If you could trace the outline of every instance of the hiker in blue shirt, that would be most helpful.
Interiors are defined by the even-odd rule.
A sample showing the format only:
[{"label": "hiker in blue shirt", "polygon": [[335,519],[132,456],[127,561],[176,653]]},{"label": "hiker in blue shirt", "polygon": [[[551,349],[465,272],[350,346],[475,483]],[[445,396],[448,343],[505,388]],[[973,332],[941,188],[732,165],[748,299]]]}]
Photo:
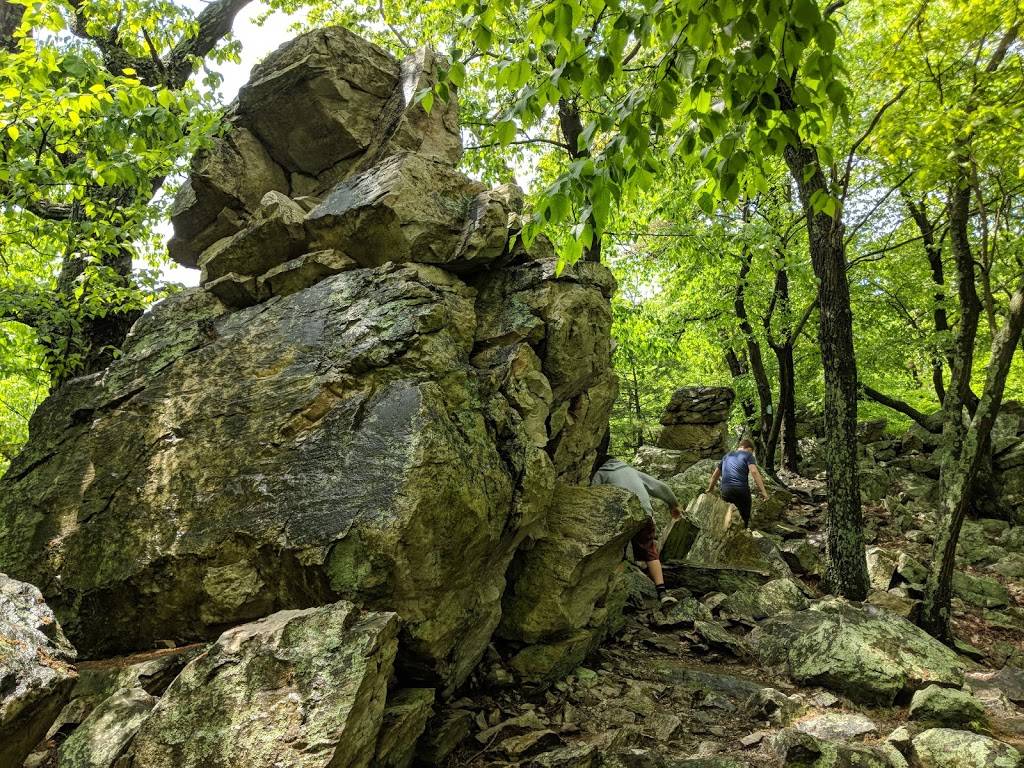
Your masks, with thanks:
[{"label": "hiker in blue shirt", "polygon": [[707,492],[711,493],[720,477],[720,495],[723,500],[735,505],[739,511],[745,527],[749,528],[751,514],[752,500],[749,484],[749,475],[753,476],[760,493],[765,501],[769,498],[762,476],[756,464],[753,442],[745,438],[740,441],[738,449],[725,455],[716,467],[710,479]]}]

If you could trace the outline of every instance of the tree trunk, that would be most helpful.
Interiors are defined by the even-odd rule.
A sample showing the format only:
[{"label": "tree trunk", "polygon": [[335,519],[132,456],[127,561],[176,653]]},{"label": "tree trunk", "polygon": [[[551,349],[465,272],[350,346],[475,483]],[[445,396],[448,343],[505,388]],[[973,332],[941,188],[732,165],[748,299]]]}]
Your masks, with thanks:
[{"label": "tree trunk", "polygon": [[[796,429],[795,366],[793,353],[794,335],[790,305],[788,271],[783,265],[776,270],[776,279],[771,307],[764,319],[766,338],[776,357],[779,373],[779,397],[767,448],[774,458],[780,436],[783,444],[782,457],[782,467],[794,473],[799,473],[799,459]],[[772,315],[778,306],[783,320],[782,340],[777,342],[771,328]]]},{"label": "tree trunk", "polygon": [[[941,244],[935,240],[935,224],[928,219],[924,202],[916,203],[905,193],[905,202],[921,234],[935,289],[933,293],[934,306],[933,311],[933,322],[936,333],[947,333],[949,329],[947,313],[945,307],[946,296]],[[932,381],[940,406],[945,397],[943,353],[937,350],[932,356]]]},{"label": "tree trunk", "polygon": [[753,255],[749,250],[744,249],[734,297],[734,310],[739,324],[739,328],[745,340],[749,369],[754,379],[758,397],[759,417],[752,435],[765,470],[773,476],[775,472],[775,463],[774,448],[769,448],[767,442],[772,431],[773,421],[773,406],[771,385],[764,364],[761,348],[755,336],[748,317],[745,302],[746,281],[751,268]]},{"label": "tree trunk", "polygon": [[828,194],[826,180],[818,164],[817,154],[813,147],[788,145],[784,157],[799,191],[806,218],[812,264],[818,281],[819,313],[819,341],[825,381],[824,406],[825,453],[828,500],[826,524],[826,581],[831,589],[852,600],[864,600],[869,586],[864,548],[857,454],[857,373],[854,352],[852,318],[841,210],[837,210],[835,219],[822,212],[814,212],[810,200],[815,193]]},{"label": "tree trunk", "polygon": [[[563,97],[558,100],[558,116],[560,129],[567,152],[571,160],[589,156],[589,150],[579,148],[579,139],[583,132],[583,124],[577,103],[567,98]],[[601,262],[601,238],[596,236],[592,244],[583,252],[583,261]]]},{"label": "tree trunk", "polygon": [[[948,643],[953,640],[949,623],[953,572],[959,534],[970,503],[970,490],[979,471],[990,452],[991,432],[1000,408],[1007,378],[1015,351],[1024,327],[1024,280],[1010,300],[1007,319],[993,340],[985,385],[976,410],[969,424],[965,424],[961,403],[944,408],[950,419],[947,424],[950,442],[944,446],[940,467],[941,508],[932,557],[933,568],[927,578],[920,625],[932,635]],[[956,389],[951,387],[946,401],[958,400]],[[952,426],[955,417],[957,424]]]}]

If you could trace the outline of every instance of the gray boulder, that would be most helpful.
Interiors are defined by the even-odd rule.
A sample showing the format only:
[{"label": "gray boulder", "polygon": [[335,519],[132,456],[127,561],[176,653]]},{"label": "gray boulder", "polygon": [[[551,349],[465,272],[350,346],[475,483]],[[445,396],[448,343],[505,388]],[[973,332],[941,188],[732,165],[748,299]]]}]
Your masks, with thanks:
[{"label": "gray boulder", "polygon": [[759,620],[791,611],[799,611],[807,608],[809,603],[799,585],[791,578],[772,579],[755,590],[740,590],[727,597],[720,606],[721,610],[733,615],[753,620]]},{"label": "gray boulder", "polygon": [[934,683],[947,686],[960,686],[963,681],[963,666],[955,653],[906,620],[837,599],[815,602],[809,610],[787,613],[766,620],[750,634],[749,641],[763,663],[782,666],[792,681],[802,685],[820,685],[842,694],[859,703],[889,705],[900,695],[907,695]]},{"label": "gray boulder", "polygon": [[921,732],[911,740],[911,765],[917,768],[1018,768],[1021,764],[1021,756],[1017,749],[987,736],[964,731],[945,728],[933,728]]},{"label": "gray boulder", "polygon": [[253,69],[250,82],[240,90],[237,102],[227,116],[225,133],[194,158],[191,176],[178,193],[171,211],[175,234],[168,245],[172,258],[188,266],[196,266],[200,254],[215,242],[241,230],[266,192],[272,189],[293,197],[322,194],[340,181],[396,153],[410,151],[454,166],[462,154],[456,98],[437,103],[428,114],[416,100],[416,94],[435,84],[438,61],[430,49],[417,50],[400,62],[382,49],[338,26],[308,32],[283,45]]},{"label": "gray boulder", "polygon": [[126,688],[117,691],[98,705],[59,748],[59,765],[63,768],[111,768],[122,754],[158,700],[140,688]]},{"label": "gray boulder", "polygon": [[387,261],[400,262],[411,261],[441,265],[463,271],[473,266],[487,264],[502,254],[508,239],[508,219],[511,212],[503,200],[449,165],[412,153],[402,153],[388,158],[335,187],[319,206],[310,211],[306,220],[313,249],[334,248],[364,266],[377,266]]},{"label": "gray boulder", "polygon": [[71,665],[76,655],[39,591],[31,585],[19,582],[0,572],[0,766],[20,766],[25,758],[43,737],[67,700],[76,678],[76,672]]},{"label": "gray boulder", "polygon": [[931,685],[914,693],[910,706],[909,714],[911,719],[937,726],[956,728],[968,727],[974,731],[987,725],[985,711],[981,703],[966,691],[935,685]]},{"label": "gray boulder", "polygon": [[967,573],[956,571],[953,576],[953,594],[972,605],[985,608],[1001,608],[1009,605],[1010,596],[1008,590],[1004,586],[994,579],[982,576],[975,576]]},{"label": "gray boulder", "polygon": [[243,765],[253,768],[280,766],[367,766],[373,757],[385,706],[385,695],[397,646],[398,618],[392,613],[362,613],[349,603],[344,602],[313,609],[281,611],[266,618],[225,632],[208,650],[182,671],[139,730],[130,748],[133,766],[140,768],[206,768],[213,765]]}]

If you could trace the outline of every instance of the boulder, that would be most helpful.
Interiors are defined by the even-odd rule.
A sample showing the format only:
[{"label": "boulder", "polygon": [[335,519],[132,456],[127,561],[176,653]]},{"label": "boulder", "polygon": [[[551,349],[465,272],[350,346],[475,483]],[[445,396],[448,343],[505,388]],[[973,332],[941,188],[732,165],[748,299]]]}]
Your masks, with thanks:
[{"label": "boulder", "polygon": [[[413,101],[416,93],[432,83],[436,64],[430,51],[417,51],[400,63],[382,49],[341,27],[328,27],[299,36],[274,52],[253,69],[249,83],[239,91],[238,102],[243,120],[288,172],[319,180],[339,178],[366,160],[378,160],[387,150],[411,150],[455,164],[461,155],[461,143],[452,104],[439,103],[429,114]],[[302,105],[302,119],[296,121],[294,109]]]},{"label": "boulder", "polygon": [[873,589],[884,591],[890,588],[897,568],[898,554],[876,546],[869,546],[866,550],[866,560],[870,584]]},{"label": "boulder", "polygon": [[956,728],[968,728],[974,730],[985,727],[986,717],[982,704],[966,691],[935,685],[931,685],[914,693],[909,712],[910,719],[937,726]]},{"label": "boulder", "polygon": [[426,688],[414,688],[410,689],[400,689],[389,694],[383,714],[381,727],[377,738],[376,751],[371,764],[371,768],[408,768],[414,760],[416,743],[422,734],[433,711],[435,690]]},{"label": "boulder", "polygon": [[[558,644],[561,649],[563,639],[573,638],[572,646],[581,654],[573,664],[567,656],[558,653],[558,666],[576,665],[602,640],[621,605],[609,605],[626,544],[643,523],[645,516],[634,494],[611,486],[582,487],[559,484],[556,488],[544,534],[530,546],[521,548],[510,569],[503,602],[503,615],[497,631],[498,636],[518,646]],[[533,665],[529,674],[547,679],[549,672]],[[579,642],[584,635],[590,635],[590,642]]]},{"label": "boulder", "polygon": [[963,681],[963,666],[955,653],[906,620],[837,599],[814,602],[809,610],[786,613],[768,619],[751,633],[749,641],[764,664],[782,666],[793,681],[801,685],[820,685],[842,694],[858,703],[887,705],[933,683],[948,686],[960,686]]},{"label": "boulder", "polygon": [[666,480],[685,471],[694,463],[687,452],[658,447],[650,445],[644,445],[639,448],[632,462],[633,466],[637,469],[660,479]]},{"label": "boulder", "polygon": [[117,691],[98,705],[59,748],[59,765],[63,768],[111,768],[123,753],[158,700],[140,688],[125,688]]},{"label": "boulder", "polygon": [[916,768],[1019,768],[1021,761],[1021,754],[1013,747],[986,736],[966,731],[943,728],[931,728],[916,735],[911,742],[911,764]]},{"label": "boulder", "polygon": [[503,253],[508,239],[509,209],[501,198],[447,164],[412,153],[402,153],[386,159],[333,188],[321,204],[309,212],[305,223],[310,232],[312,249],[330,248],[337,250],[363,266],[377,266],[385,262],[415,262],[441,265],[460,272],[491,262]]},{"label": "boulder", "polygon": [[871,719],[861,713],[830,712],[803,719],[794,725],[795,729],[821,739],[832,741],[850,741],[870,735],[877,734],[877,726]]},{"label": "boulder", "polygon": [[226,132],[221,140],[214,142],[210,148],[201,150],[193,158],[190,176],[178,191],[170,211],[175,233],[167,246],[172,258],[187,267],[197,267],[199,255],[216,241],[233,235],[241,229],[246,218],[257,210],[261,199],[268,191],[289,192],[288,176],[251,132],[241,126]]},{"label": "boulder", "polygon": [[986,608],[1001,608],[1009,605],[1010,596],[1008,590],[1004,586],[994,579],[982,576],[976,576],[958,571],[953,574],[952,586],[954,595],[974,606]]},{"label": "boulder", "polygon": [[693,564],[727,566],[759,571],[775,577],[789,577],[791,573],[775,542],[760,532],[745,529],[737,509],[714,494],[701,494],[686,508],[685,515],[697,528],[699,532],[685,556],[686,561]]},{"label": "boulder", "polygon": [[661,417],[662,428],[659,433],[656,442],[657,447],[680,452],[684,461],[694,462],[703,458],[718,458],[725,453],[728,440],[727,422],[734,397],[733,389],[721,387],[683,387],[674,392]]},{"label": "boulder", "polygon": [[756,621],[790,611],[799,611],[807,608],[809,603],[799,585],[791,578],[772,579],[755,590],[740,590],[730,595],[720,605],[721,610],[733,615]]},{"label": "boulder", "polygon": [[814,768],[850,768],[855,765],[859,768],[894,768],[882,748],[858,744],[850,744],[822,739],[794,728],[786,728],[775,734],[771,740],[771,748],[778,759],[780,765],[795,768],[810,766]]},{"label": "boulder", "polygon": [[397,646],[398,618],[392,613],[361,612],[348,602],[341,602],[317,608],[283,611],[226,632],[176,678],[138,732],[129,750],[136,767],[204,768],[213,765],[243,765],[253,768],[280,766],[368,766],[373,756],[385,706],[385,695]]},{"label": "boulder", "polygon": [[698,386],[678,388],[674,391],[661,417],[661,424],[688,423],[717,424],[728,420],[735,394],[731,388],[725,387]]},{"label": "boulder", "polygon": [[230,274],[251,276],[260,275],[270,269],[298,256],[308,249],[304,221],[306,213],[296,202],[280,192],[270,191],[261,199],[259,207],[247,225],[234,235],[219,240],[203,252],[199,259],[202,284],[208,284]]},{"label": "boulder", "polygon": [[783,558],[792,571],[797,574],[810,574],[816,572],[820,561],[820,546],[812,543],[806,538],[786,540],[782,545],[780,551]]},{"label": "boulder", "polygon": [[47,735],[51,737],[59,730],[68,731],[82,723],[98,705],[120,692],[140,690],[151,696],[158,697],[162,694],[185,665],[202,652],[202,646],[192,646],[180,649],[168,649],[131,656],[95,661],[83,661],[78,666],[78,678],[71,692],[69,701],[52,725]]},{"label": "boulder", "polygon": [[25,758],[43,737],[67,700],[76,678],[76,672],[71,665],[76,655],[39,591],[31,585],[19,582],[0,572],[0,766],[20,766]]}]

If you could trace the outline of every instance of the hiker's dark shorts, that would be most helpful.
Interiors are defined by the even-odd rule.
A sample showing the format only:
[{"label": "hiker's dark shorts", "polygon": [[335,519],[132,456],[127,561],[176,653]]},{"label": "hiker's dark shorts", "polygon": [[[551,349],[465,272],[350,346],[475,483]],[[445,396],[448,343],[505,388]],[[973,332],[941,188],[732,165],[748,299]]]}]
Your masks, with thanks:
[{"label": "hiker's dark shorts", "polygon": [[657,541],[655,522],[652,518],[648,517],[643,526],[634,536],[631,541],[635,560],[647,562],[656,561],[660,559]]},{"label": "hiker's dark shorts", "polygon": [[737,507],[744,522],[744,526],[749,528],[751,514],[752,498],[749,488],[726,486],[721,488],[721,498]]}]

